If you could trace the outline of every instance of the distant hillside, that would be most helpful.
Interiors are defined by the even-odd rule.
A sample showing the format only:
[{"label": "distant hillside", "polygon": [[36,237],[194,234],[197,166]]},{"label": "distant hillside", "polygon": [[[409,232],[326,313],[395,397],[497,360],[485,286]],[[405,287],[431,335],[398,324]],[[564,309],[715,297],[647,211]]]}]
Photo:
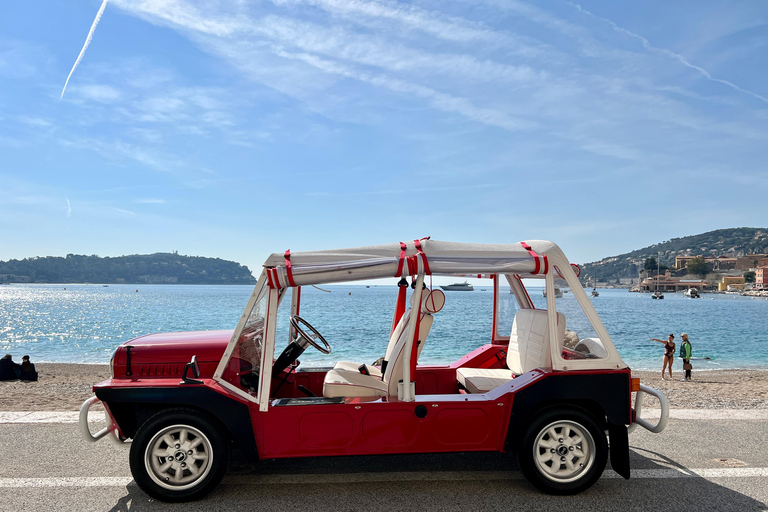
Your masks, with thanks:
[{"label": "distant hillside", "polygon": [[180,284],[254,284],[255,280],[248,268],[235,262],[214,258],[183,256],[176,253],[157,253],[148,255],[135,255],[115,257],[101,257],[69,254],[65,257],[36,257],[20,260],[0,261],[0,282],[63,283],[104,283],[157,284],[165,283]]},{"label": "distant hillside", "polygon": [[637,278],[639,270],[643,268],[646,258],[660,258],[661,265],[674,266],[676,256],[688,254],[692,255],[737,257],[749,254],[768,253],[768,228],[749,228],[743,227],[717,230],[701,234],[676,238],[627,253],[603,259],[599,261],[581,265],[582,271],[580,279],[583,283],[591,283],[594,278],[601,282],[623,278]]}]

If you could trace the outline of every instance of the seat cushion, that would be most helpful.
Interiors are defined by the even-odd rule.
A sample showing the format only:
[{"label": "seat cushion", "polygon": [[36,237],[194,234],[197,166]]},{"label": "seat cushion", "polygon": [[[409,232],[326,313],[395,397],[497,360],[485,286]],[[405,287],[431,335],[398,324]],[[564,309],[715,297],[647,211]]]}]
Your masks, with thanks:
[{"label": "seat cushion", "polygon": [[511,370],[503,369],[458,368],[457,371],[457,380],[469,393],[484,393],[493,389],[513,379],[514,376]]},{"label": "seat cushion", "polygon": [[[334,365],[333,369],[338,371],[355,372],[360,373],[359,370],[360,363],[345,361],[340,361]],[[366,365],[367,368],[371,376],[381,377],[381,371],[378,367],[371,365]]]},{"label": "seat cushion", "polygon": [[388,388],[387,383],[383,382],[380,377],[361,374],[357,369],[350,371],[332,369],[327,372],[323,385],[323,397],[366,397],[387,396],[388,392]]}]

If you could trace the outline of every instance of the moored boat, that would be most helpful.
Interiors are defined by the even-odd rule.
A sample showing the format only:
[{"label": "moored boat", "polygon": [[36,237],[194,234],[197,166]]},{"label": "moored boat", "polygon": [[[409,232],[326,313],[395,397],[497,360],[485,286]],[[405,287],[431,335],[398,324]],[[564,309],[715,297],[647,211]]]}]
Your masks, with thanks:
[{"label": "moored boat", "polygon": [[448,285],[443,286],[443,285],[440,286],[443,290],[448,291],[474,291],[473,285],[465,281],[466,282],[460,283],[455,283]]}]

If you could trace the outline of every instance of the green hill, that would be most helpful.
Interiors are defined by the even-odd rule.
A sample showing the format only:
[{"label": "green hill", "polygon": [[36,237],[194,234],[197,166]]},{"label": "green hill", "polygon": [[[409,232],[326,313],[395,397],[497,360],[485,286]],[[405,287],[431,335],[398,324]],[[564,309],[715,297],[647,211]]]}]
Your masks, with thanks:
[{"label": "green hill", "polygon": [[185,284],[252,284],[256,282],[248,268],[235,262],[212,258],[180,255],[176,253],[157,253],[148,255],[134,255],[115,257],[105,257],[68,254],[66,257],[36,257],[19,260],[0,261],[0,282],[63,283],[76,283]]},{"label": "green hill", "polygon": [[742,227],[716,230],[701,234],[672,239],[624,254],[605,258],[599,261],[583,264],[580,279],[584,284],[591,283],[594,278],[602,282],[624,278],[637,278],[639,270],[643,268],[646,258],[659,258],[661,265],[674,266],[676,256],[687,254],[693,255],[738,257],[750,254],[768,253],[768,229]]}]

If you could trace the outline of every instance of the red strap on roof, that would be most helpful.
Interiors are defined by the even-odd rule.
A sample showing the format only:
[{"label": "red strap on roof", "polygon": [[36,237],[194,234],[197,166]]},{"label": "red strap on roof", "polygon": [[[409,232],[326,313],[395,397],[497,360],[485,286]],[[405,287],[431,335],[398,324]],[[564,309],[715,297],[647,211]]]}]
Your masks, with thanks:
[{"label": "red strap on roof", "polygon": [[401,277],[406,256],[406,243],[400,242],[401,251],[400,254],[397,271],[394,277]]},{"label": "red strap on roof", "polygon": [[521,246],[531,254],[534,259],[535,263],[535,267],[534,272],[531,273],[534,275],[540,273],[541,267],[541,263],[540,258],[544,261],[544,269],[542,274],[548,274],[548,260],[547,256],[539,257],[532,248],[528,244],[524,242],[520,242]]},{"label": "red strap on roof", "polygon": [[288,282],[291,287],[297,287],[293,279],[291,263],[290,258],[290,249],[285,252],[285,261],[287,274]]},{"label": "red strap on roof", "polygon": [[415,254],[406,258],[408,266],[408,271],[409,275],[414,276],[418,274],[418,258]]},{"label": "red strap on roof", "polygon": [[276,275],[273,276],[273,273],[276,273],[276,270],[273,268],[267,268],[266,270],[266,274],[268,282],[268,286],[273,289],[278,288],[279,284]]},{"label": "red strap on roof", "polygon": [[428,262],[427,257],[421,245],[421,240],[426,240],[430,237],[426,237],[419,240],[413,240],[418,253],[422,255],[425,273],[427,275],[431,275],[431,273]]}]

